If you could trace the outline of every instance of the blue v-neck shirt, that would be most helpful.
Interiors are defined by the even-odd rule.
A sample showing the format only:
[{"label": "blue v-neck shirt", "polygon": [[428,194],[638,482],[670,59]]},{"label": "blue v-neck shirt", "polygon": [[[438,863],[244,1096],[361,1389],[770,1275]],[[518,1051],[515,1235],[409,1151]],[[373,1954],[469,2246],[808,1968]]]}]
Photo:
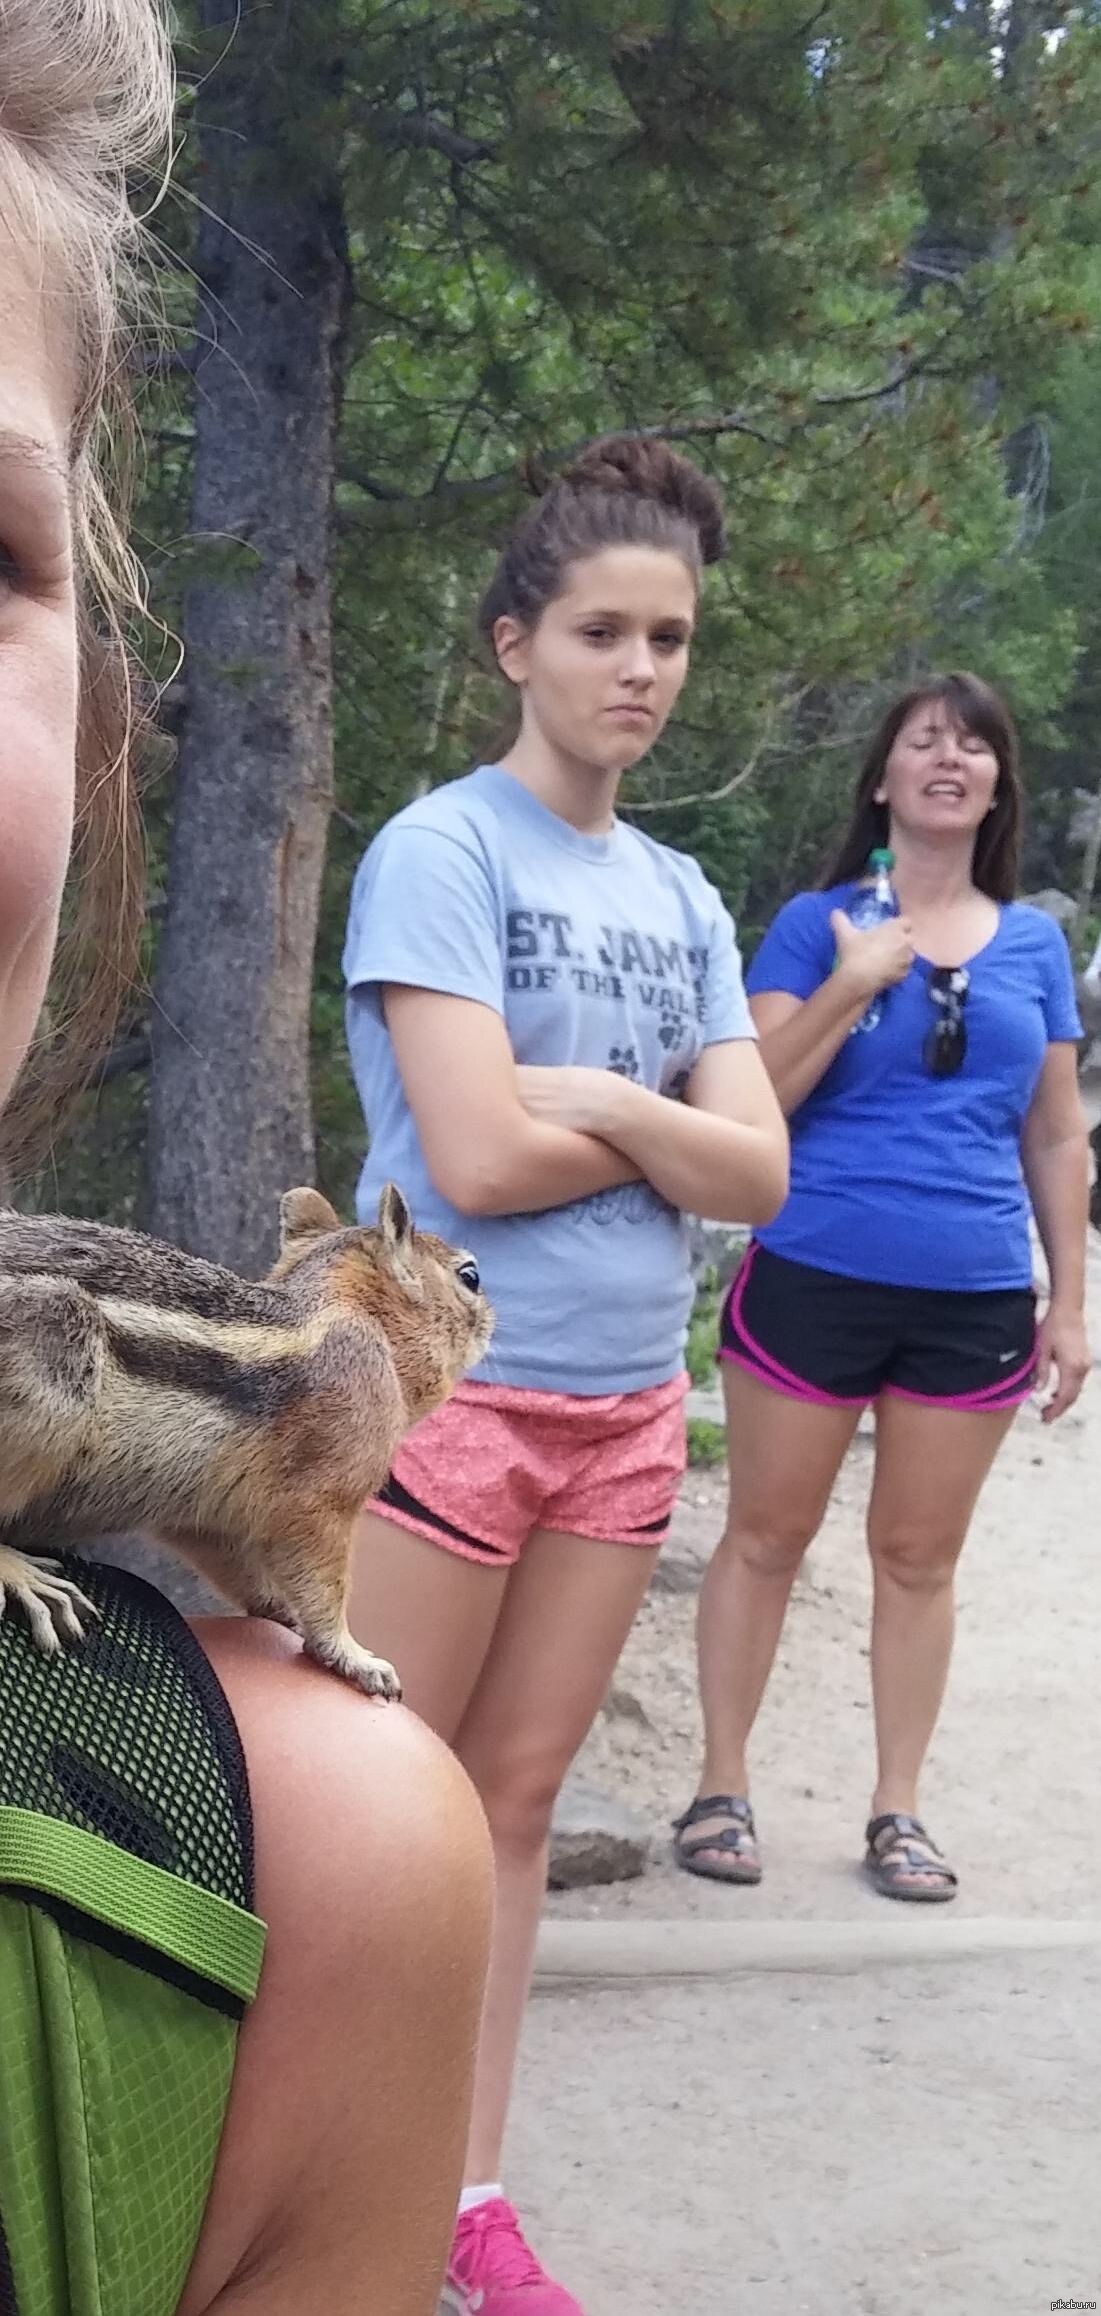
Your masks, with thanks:
[{"label": "blue v-neck shirt", "polygon": [[[1028,1199],[1021,1163],[1021,1134],[1050,1042],[1075,1040],[1081,1035],[1068,942],[1055,922],[1027,903],[1003,905],[995,934],[967,963],[970,979],[964,1010],[968,1049],[959,1074],[936,1080],[923,1064],[923,1044],[937,1013],[929,991],[930,964],[919,958],[903,981],[886,993],[877,1028],[849,1036],[824,1077],[791,1117],[792,1189],[781,1215],[758,1235],[776,1254],[840,1274],[891,1285],[983,1292],[1025,1286],[1032,1280]],[[777,913],[745,977],[748,992],[784,991],[805,1000],[829,977],[836,954],[829,913],[850,907],[856,887],[850,884],[798,895]]]}]

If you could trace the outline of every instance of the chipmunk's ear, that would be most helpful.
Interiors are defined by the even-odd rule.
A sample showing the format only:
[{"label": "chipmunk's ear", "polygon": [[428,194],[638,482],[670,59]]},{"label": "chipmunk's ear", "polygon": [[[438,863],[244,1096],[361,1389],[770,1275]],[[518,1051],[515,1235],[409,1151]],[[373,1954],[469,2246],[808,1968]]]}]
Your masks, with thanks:
[{"label": "chipmunk's ear", "polygon": [[411,1258],[414,1236],[414,1227],[409,1206],[397,1185],[391,1181],[385,1184],[380,1195],[378,1217],[380,1235],[395,1277],[413,1299],[422,1300],[424,1292],[423,1280]]},{"label": "chipmunk's ear", "polygon": [[322,1195],[312,1188],[301,1187],[290,1190],[281,1196],[279,1212],[281,1253],[309,1238],[326,1235],[341,1228],[339,1217]]}]

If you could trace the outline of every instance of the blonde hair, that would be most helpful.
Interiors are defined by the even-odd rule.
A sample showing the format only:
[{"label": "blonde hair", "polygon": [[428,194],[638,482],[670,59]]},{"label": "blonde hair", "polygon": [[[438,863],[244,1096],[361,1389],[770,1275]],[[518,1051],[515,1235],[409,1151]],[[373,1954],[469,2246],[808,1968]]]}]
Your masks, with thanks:
[{"label": "blonde hair", "polygon": [[133,432],[129,372],[142,299],[143,227],[131,203],[130,187],[144,179],[155,192],[171,138],[173,83],[168,27],[158,0],[0,0],[0,220],[36,253],[43,278],[74,337],[78,384],[70,438],[72,516],[79,596],[80,696],[77,745],[76,827],[70,891],[64,910],[49,1008],[55,1027],[40,1040],[2,1121],[4,1155],[13,1164],[27,1164],[53,1136],[65,1106],[83,1085],[108,1044],[134,970],[143,914],[144,874],[133,765],[140,716],[127,640],[143,602],[143,579],[128,542]]}]

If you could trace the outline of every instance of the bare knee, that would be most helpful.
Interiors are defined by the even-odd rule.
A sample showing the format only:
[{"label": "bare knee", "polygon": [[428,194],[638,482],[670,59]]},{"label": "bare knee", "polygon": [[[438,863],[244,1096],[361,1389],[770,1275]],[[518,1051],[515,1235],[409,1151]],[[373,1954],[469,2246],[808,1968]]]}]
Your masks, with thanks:
[{"label": "bare knee", "polygon": [[899,1589],[919,1595],[935,1594],[951,1586],[963,1539],[927,1530],[922,1532],[899,1526],[883,1532],[869,1532],[868,1544],[874,1572],[885,1577]]},{"label": "bare knee", "polygon": [[798,1507],[787,1510],[782,1506],[751,1505],[744,1508],[734,1507],[729,1525],[719,1549],[719,1558],[760,1579],[789,1582],[794,1577],[817,1530],[818,1520]]},{"label": "bare knee", "polygon": [[248,1761],[256,1832],[257,1908],[269,1925],[260,1992],[243,2025],[228,2114],[203,2232],[179,2316],[236,2306],[235,2279],[249,2278],[240,2300],[273,2312],[324,2305],[328,2316],[352,2316],[367,2264],[378,2282],[379,2305],[421,2305],[407,2281],[418,2261],[424,2264],[424,2306],[443,2260],[461,2167],[488,1940],[491,1873],[484,1824],[469,1783],[445,1748],[401,1708],[371,1702],[302,1659],[289,1636],[233,1622],[201,1632],[236,1715]]},{"label": "bare knee", "polygon": [[520,1746],[489,1761],[464,1757],[460,1732],[458,1751],[476,1785],[495,1848],[519,1858],[539,1853],[549,1834],[554,1808],[570,1759],[553,1749]]}]

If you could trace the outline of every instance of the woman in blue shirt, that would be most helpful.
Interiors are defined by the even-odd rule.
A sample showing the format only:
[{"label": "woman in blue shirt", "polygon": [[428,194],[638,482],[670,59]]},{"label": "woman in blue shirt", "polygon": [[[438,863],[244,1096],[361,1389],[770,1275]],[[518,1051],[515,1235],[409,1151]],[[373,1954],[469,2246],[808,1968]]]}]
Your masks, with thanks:
[{"label": "woman in blue shirt", "polygon": [[[883,718],[858,782],[853,821],[823,890],[797,894],[769,927],[746,981],[765,1059],[792,1127],[792,1189],[779,1218],[758,1233],[723,1310],[722,1341],[732,1480],[729,1520],[700,1596],[699,1646],[706,1749],[697,1798],[675,1828],[679,1863],[707,1877],[749,1884],[761,1878],[745,1751],[773,1661],[793,1579],[820,1522],[862,1409],[876,1404],[876,1461],[867,1527],[875,1592],[870,1656],[879,1768],[866,1835],[866,1871],[885,1896],[929,1902],[952,1898],[957,1879],[918,1819],[917,1783],[944,1692],[952,1642],[954,1570],[980,1490],[1022,1399],[1057,1378],[1043,1416],[1050,1423],[1076,1399],[1089,1365],[1083,1314],[1088,1157],[1076,1075],[1077,1012],[1067,942],[1051,919],[1015,899],[1021,808],[1015,733],[1004,703],[973,675],[953,674],[906,693]],[[859,931],[848,914],[874,848],[890,846],[898,915]],[[1048,1262],[1050,1300],[1037,1333],[1029,1230],[1030,1205]],[[876,1025],[861,1027],[871,999],[882,996]]]}]

